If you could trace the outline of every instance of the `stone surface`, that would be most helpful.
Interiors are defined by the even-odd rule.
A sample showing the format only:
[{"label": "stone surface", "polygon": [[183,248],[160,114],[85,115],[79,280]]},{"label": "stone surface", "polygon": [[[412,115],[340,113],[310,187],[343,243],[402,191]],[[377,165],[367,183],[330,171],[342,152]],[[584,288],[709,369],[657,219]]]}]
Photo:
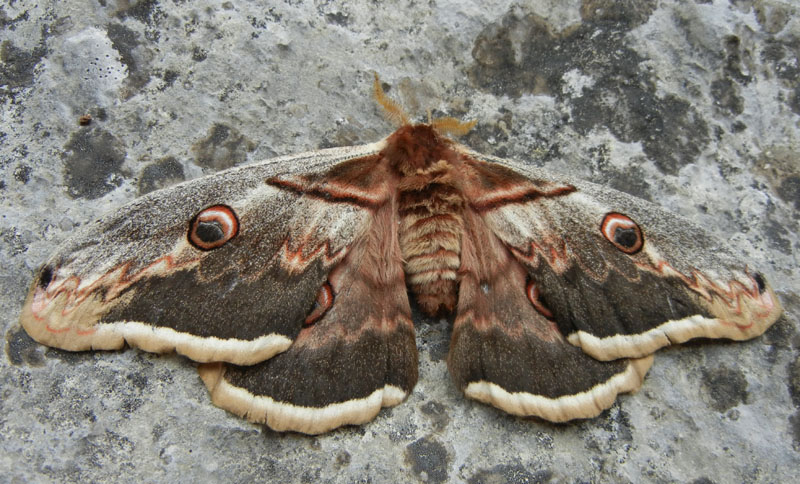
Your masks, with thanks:
[{"label": "stone surface", "polygon": [[[5,482],[492,482],[791,482],[800,467],[800,399],[798,229],[800,218],[800,12],[796,3],[773,0],[720,1],[548,0],[530,2],[443,0],[432,2],[183,2],[160,0],[40,1],[16,0],[0,5],[0,257],[0,303],[5,341],[0,363],[0,479]],[[19,312],[34,270],[56,245],[82,225],[145,192],[219,169],[281,154],[377,140],[392,131],[369,94],[373,70],[379,73],[391,94],[422,119],[426,110],[480,122],[462,141],[477,150],[574,174],[647,198],[689,218],[728,241],[770,279],[787,309],[784,317],[762,337],[746,343],[690,344],[660,352],[641,392],[623,397],[597,419],[560,425],[515,418],[460,397],[446,373],[448,323],[417,318],[421,379],[410,399],[367,424],[316,437],[277,434],[213,407],[192,363],[174,355],[158,356],[135,351],[73,354],[36,345],[18,327]]]}]

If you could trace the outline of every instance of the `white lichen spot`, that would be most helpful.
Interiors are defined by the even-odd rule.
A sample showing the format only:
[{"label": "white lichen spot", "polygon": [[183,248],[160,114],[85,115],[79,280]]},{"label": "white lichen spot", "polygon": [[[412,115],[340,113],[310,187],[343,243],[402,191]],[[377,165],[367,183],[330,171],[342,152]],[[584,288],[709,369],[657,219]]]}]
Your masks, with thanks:
[{"label": "white lichen spot", "polygon": [[572,98],[578,98],[583,96],[584,89],[591,88],[594,84],[594,79],[584,74],[578,69],[572,69],[564,73],[562,79],[564,82],[562,92]]}]

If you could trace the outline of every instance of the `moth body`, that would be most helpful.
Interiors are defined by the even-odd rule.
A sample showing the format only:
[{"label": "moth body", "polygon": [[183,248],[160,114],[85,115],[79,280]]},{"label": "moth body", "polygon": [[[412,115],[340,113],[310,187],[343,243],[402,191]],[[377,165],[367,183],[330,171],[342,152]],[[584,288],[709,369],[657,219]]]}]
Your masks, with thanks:
[{"label": "moth body", "polygon": [[[452,312],[456,306],[458,289],[458,271],[461,265],[461,238],[464,231],[463,211],[466,204],[455,169],[458,156],[430,126],[420,125],[402,128],[387,140],[387,158],[399,175],[396,195],[399,219],[399,244],[404,264],[406,281],[421,308],[430,315]],[[427,140],[422,146],[416,141],[420,138]],[[402,156],[391,157],[395,153],[402,153]],[[414,135],[409,135],[404,131],[414,131]]]}]

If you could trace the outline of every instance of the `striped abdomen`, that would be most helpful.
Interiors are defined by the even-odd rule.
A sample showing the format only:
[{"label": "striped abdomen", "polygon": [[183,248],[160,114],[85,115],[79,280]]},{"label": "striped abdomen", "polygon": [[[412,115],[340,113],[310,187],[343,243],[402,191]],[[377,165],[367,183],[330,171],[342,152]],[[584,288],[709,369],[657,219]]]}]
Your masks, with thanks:
[{"label": "striped abdomen", "polygon": [[422,309],[431,315],[454,310],[456,303],[458,288],[457,274],[460,266],[461,246],[461,235],[463,231],[463,219],[461,214],[464,206],[464,199],[453,180],[448,163],[441,161],[426,169],[404,177],[399,187],[398,207],[400,218],[399,242],[403,258],[407,282]]}]

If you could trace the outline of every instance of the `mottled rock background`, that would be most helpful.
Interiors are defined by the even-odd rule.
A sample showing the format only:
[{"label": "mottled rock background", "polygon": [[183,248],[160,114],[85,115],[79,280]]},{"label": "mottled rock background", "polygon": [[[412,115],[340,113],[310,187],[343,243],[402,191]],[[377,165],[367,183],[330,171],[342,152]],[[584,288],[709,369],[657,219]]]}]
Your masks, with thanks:
[{"label": "mottled rock background", "polygon": [[[423,482],[514,483],[545,482],[791,482],[800,468],[800,402],[798,228],[800,218],[800,12],[796,2],[770,0],[642,1],[432,1],[262,2],[151,0],[11,0],[0,5],[0,258],[0,303],[5,343],[0,362],[0,482]],[[641,392],[623,398],[596,419],[563,425],[514,418],[460,396],[446,374],[448,323],[417,318],[422,377],[411,398],[368,424],[317,437],[278,434],[236,418],[211,404],[191,362],[176,356],[158,356],[135,351],[73,354],[38,346],[20,330],[16,319],[34,271],[57,244],[83,224],[145,192],[194,177],[279,154],[375,141],[392,131],[369,94],[373,70],[409,111],[478,119],[480,124],[463,141],[474,149],[585,177],[658,203],[697,222],[728,241],[770,279],[787,309],[784,317],[762,337],[746,343],[692,344],[660,352]],[[78,122],[85,113],[93,118],[87,126]]]}]

